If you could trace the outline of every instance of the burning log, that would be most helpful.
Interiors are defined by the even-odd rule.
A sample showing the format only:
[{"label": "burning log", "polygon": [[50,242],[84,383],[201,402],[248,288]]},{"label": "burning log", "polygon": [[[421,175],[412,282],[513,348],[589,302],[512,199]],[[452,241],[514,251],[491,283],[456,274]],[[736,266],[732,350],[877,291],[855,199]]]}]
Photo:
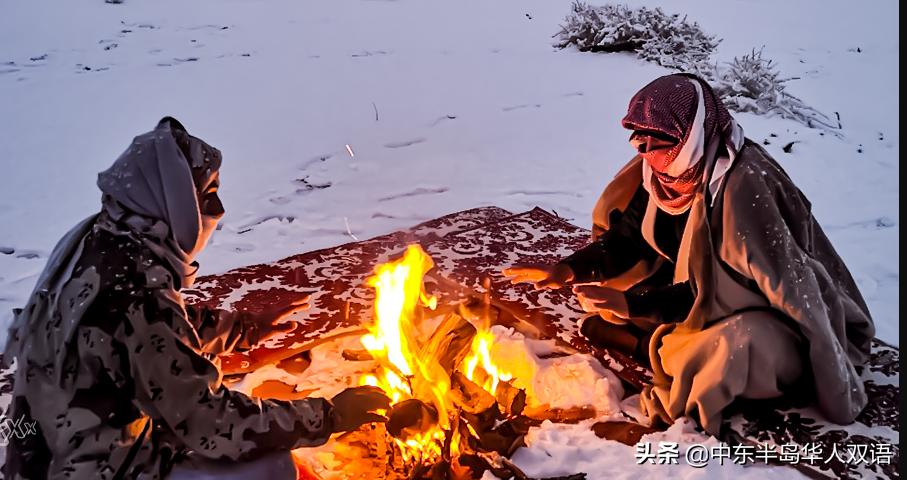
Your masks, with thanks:
[{"label": "burning log", "polygon": [[454,314],[448,314],[432,335],[421,350],[422,358],[434,358],[449,375],[459,366],[470,352],[472,343],[477,331],[473,325],[461,316]]},{"label": "burning log", "polygon": [[519,417],[503,420],[492,412],[485,412],[479,415],[463,414],[461,418],[467,425],[467,430],[472,434],[467,443],[470,448],[477,452],[494,453],[508,457],[525,444],[524,438],[533,422],[524,417]]},{"label": "burning log", "polygon": [[388,420],[386,427],[389,434],[396,438],[404,440],[415,436],[416,434],[425,433],[438,424],[439,418],[437,409],[435,407],[417,399],[407,399],[393,406],[388,415]]},{"label": "burning log", "polygon": [[592,407],[576,407],[568,409],[551,409],[544,406],[532,408],[528,408],[522,413],[539,424],[546,420],[556,423],[573,424],[596,417],[597,413],[596,409]]},{"label": "burning log", "polygon": [[[527,393],[513,385],[513,372],[492,357],[495,336],[491,329],[492,324],[508,323],[528,330],[527,324],[493,303],[489,293],[482,297],[466,294],[467,303],[437,305],[437,299],[425,289],[424,276],[433,266],[431,259],[416,245],[411,245],[402,257],[377,267],[366,283],[375,289],[374,317],[360,341],[377,365],[376,370],[362,376],[359,383],[381,387],[393,401],[386,426],[387,444],[402,460],[403,469],[393,467],[394,473],[406,472],[405,478],[416,480],[478,480],[488,470],[502,478],[528,478],[509,462],[489,458],[505,459],[525,444],[524,437],[536,421],[526,416]],[[366,357],[365,352],[343,351],[344,358],[355,360]],[[491,283],[485,281],[485,291],[490,293]]]},{"label": "burning log", "polygon": [[463,374],[458,371],[451,374],[451,399],[455,405],[465,412],[476,414],[488,411],[492,409],[497,409],[497,403],[494,396],[469,379]]},{"label": "burning log", "polygon": [[525,390],[516,388],[509,382],[500,382],[498,385],[494,395],[497,402],[503,409],[506,416],[513,416],[520,415],[523,411],[526,405],[527,397]]}]

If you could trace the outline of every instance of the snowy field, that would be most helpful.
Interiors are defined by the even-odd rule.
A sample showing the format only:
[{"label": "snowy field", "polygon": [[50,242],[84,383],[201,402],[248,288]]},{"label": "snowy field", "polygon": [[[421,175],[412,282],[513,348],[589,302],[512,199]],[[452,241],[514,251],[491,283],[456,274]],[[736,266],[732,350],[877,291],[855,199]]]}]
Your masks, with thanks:
[{"label": "snowy field", "polygon": [[[605,184],[633,153],[619,121],[633,92],[667,70],[625,54],[590,54],[552,48],[553,37],[571,5],[568,0],[266,0],[129,0],[117,6],[100,1],[0,0],[0,234],[0,323],[3,337],[13,309],[22,305],[56,240],[79,220],[99,210],[96,173],[108,167],[136,135],[150,130],[163,115],[174,115],[194,134],[224,151],[221,194],[228,213],[201,260],[202,273],[212,273],[390,232],[452,211],[492,204],[517,212],[538,205],[589,228],[591,208]],[[766,145],[812,201],[815,213],[854,274],[875,318],[880,339],[897,344],[899,328],[899,175],[898,2],[709,0],[696,2],[644,2],[687,15],[722,40],[716,55],[721,62],[761,47],[792,80],[787,90],[824,113],[841,116],[843,138],[825,135],[788,120],[736,114],[749,137]],[[549,427],[532,433],[533,446],[515,458],[530,474],[544,476],[587,470],[593,479],[645,474],[694,478],[762,476],[763,470],[666,468],[611,470],[607,465],[633,463],[633,449],[619,444],[587,441],[591,433],[580,427]],[[661,436],[684,437],[683,424]],[[795,141],[790,154],[781,149]]]}]

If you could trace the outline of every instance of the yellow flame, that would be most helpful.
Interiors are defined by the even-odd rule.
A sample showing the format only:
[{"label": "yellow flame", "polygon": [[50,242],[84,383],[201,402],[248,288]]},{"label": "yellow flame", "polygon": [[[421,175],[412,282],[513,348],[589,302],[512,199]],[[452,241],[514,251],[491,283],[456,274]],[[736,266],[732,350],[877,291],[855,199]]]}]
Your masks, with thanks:
[{"label": "yellow flame", "polygon": [[[470,354],[464,359],[463,363],[466,377],[477,384],[490,393],[495,394],[500,381],[508,381],[512,379],[512,375],[499,369],[492,360],[491,355],[491,346],[494,340],[493,334],[488,329],[477,333],[473,340]],[[478,379],[477,369],[481,364],[484,380]]]},{"label": "yellow flame", "polygon": [[[425,461],[440,458],[447,431],[453,430],[451,452],[459,452],[462,435],[451,427],[449,396],[450,380],[448,374],[428,352],[427,358],[417,355],[421,348],[414,323],[419,304],[434,310],[437,306],[437,299],[424,293],[423,276],[434,266],[431,258],[417,245],[410,245],[399,260],[377,266],[373,275],[367,280],[367,284],[375,289],[374,323],[368,327],[369,333],[361,337],[361,343],[381,365],[377,374],[364,375],[359,381],[360,385],[378,386],[386,392],[394,404],[406,399],[416,398],[435,407],[438,412],[438,425],[427,432],[419,433],[405,440],[396,440],[405,461]],[[493,394],[500,382],[509,380],[510,376],[496,367],[491,357],[492,336],[486,325],[474,338],[470,353],[460,367],[472,381],[484,371],[481,387]]]}]

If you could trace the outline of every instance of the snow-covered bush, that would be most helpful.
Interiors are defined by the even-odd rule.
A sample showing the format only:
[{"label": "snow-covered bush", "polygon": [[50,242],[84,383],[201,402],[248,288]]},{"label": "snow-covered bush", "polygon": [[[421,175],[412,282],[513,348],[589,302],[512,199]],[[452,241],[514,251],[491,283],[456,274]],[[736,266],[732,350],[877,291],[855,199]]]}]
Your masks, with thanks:
[{"label": "snow-covered bush", "polygon": [[761,51],[754,50],[750,53],[736,58],[727,64],[715,67],[713,73],[707,76],[716,93],[721,97],[728,109],[739,112],[749,112],[759,114],[776,114],[784,118],[792,119],[810,127],[839,128],[830,118],[807,105],[801,100],[785,91],[786,84],[791,78],[782,78],[780,73],[770,59],[764,58]]},{"label": "snow-covered bush", "polygon": [[691,23],[684,17],[664,13],[660,8],[650,9],[644,7],[633,9],[623,5],[590,6],[577,0],[572,4],[572,11],[556,36],[557,40],[556,47],[563,48],[573,45],[581,51],[606,52],[633,51],[641,58],[669,68],[692,72],[699,72],[708,67],[708,59],[720,41],[713,36],[705,34],[695,22]]},{"label": "snow-covered bush", "polygon": [[668,15],[659,8],[651,9],[644,7],[633,9],[624,5],[589,6],[580,0],[575,0],[570,13],[556,36],[555,47],[564,48],[573,45],[580,51],[603,52],[634,52],[641,58],[675,70],[697,74],[708,80],[730,110],[760,114],[775,114],[814,127],[825,129],[840,129],[840,124],[807,105],[801,100],[785,91],[785,83],[792,79],[782,77],[771,60],[763,57],[761,51],[755,50],[724,65],[711,64],[710,58],[721,40],[702,31],[698,24],[676,14]]}]

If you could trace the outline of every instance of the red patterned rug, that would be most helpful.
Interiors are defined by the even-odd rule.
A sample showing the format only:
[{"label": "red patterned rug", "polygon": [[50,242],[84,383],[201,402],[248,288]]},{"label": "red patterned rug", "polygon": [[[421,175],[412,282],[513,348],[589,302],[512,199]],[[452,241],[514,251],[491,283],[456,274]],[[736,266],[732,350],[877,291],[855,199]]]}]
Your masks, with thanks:
[{"label": "red patterned rug", "polygon": [[[249,352],[224,356],[225,371],[245,372],[305,350],[313,342],[330,335],[359,328],[362,319],[370,319],[371,291],[363,285],[375,266],[402,252],[406,245],[417,242],[431,255],[436,265],[435,277],[451,285],[458,285],[478,294],[489,292],[493,301],[512,315],[511,321],[543,338],[554,338],[584,352],[592,352],[628,386],[628,392],[638,391],[651,377],[648,369],[618,352],[594,349],[579,335],[577,323],[584,313],[567,289],[538,291],[524,285],[511,285],[501,274],[501,269],[522,262],[554,262],[588,243],[591,233],[539,208],[518,215],[496,207],[485,207],[451,214],[405,230],[367,240],[302,254],[272,263],[241,268],[221,275],[201,278],[194,289],[185,291],[187,302],[217,308],[241,308],[253,310],[262,306],[284,304],[311,293],[313,308],[296,315],[302,326],[285,338],[269,342]],[[768,408],[740,405],[726,423],[726,440],[779,450],[784,445],[794,445],[801,451],[822,452],[810,462],[803,461],[794,467],[812,478],[898,478],[899,444],[899,349],[875,341],[872,363],[863,374],[871,402],[855,424],[844,426],[829,424],[808,405],[776,404]],[[848,448],[865,445],[865,458],[849,457]],[[441,297],[451,292],[442,290]],[[875,462],[867,461],[876,454]]]},{"label": "red patterned rug", "polygon": [[[627,385],[628,394],[639,390],[651,377],[649,371],[637,362],[617,352],[593,349],[579,334],[577,325],[584,312],[567,289],[538,291],[524,285],[511,285],[501,274],[501,269],[522,262],[554,262],[586,244],[591,233],[539,208],[518,215],[496,207],[485,207],[451,214],[405,230],[367,240],[297,255],[275,262],[236,269],[220,275],[200,278],[193,289],[183,291],[187,303],[221,309],[260,309],[267,306],[285,305],[310,294],[312,307],[294,317],[300,326],[284,338],[270,340],[247,352],[230,354],[223,357],[224,372],[238,374],[299,354],[325,338],[361,329],[362,320],[371,319],[372,292],[363,283],[376,266],[401,253],[408,244],[417,242],[431,255],[437,266],[433,275],[440,297],[468,292],[488,296],[505,316],[498,316],[499,323],[509,324],[542,338],[553,338],[580,351],[592,353]],[[899,444],[899,349],[874,341],[871,363],[862,375],[871,401],[854,425],[842,426],[827,423],[810,405],[798,405],[789,401],[772,405],[738,405],[724,426],[724,440],[780,451],[785,446],[819,454],[812,462],[801,462],[794,467],[812,478],[898,478]],[[11,390],[11,372],[0,372],[0,405]],[[857,457],[849,450],[860,446]]]}]

